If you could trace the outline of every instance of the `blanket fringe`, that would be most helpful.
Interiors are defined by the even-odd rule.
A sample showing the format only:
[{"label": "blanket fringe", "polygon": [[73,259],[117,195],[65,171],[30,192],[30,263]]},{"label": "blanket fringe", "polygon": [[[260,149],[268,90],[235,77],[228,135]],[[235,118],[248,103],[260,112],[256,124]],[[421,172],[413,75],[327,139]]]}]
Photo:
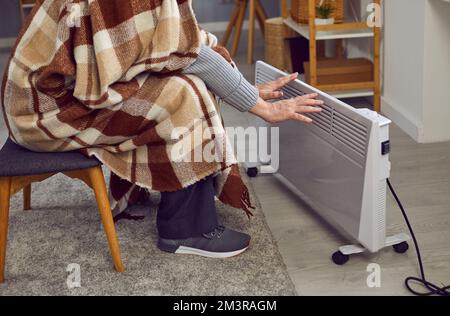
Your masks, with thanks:
[{"label": "blanket fringe", "polygon": [[254,215],[251,209],[257,209],[252,204],[249,191],[248,188],[245,188],[242,194],[241,199],[241,209],[244,210],[248,218],[251,219]]},{"label": "blanket fringe", "polygon": [[139,221],[141,221],[145,219],[145,216],[135,216],[130,214],[126,212],[122,212],[114,217],[114,223],[116,223],[122,220]]}]

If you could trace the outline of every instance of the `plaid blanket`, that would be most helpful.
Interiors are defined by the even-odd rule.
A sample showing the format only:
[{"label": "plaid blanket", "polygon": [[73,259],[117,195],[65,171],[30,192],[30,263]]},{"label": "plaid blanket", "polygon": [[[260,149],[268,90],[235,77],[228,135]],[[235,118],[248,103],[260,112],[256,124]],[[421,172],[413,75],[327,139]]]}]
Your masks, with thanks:
[{"label": "plaid blanket", "polygon": [[[2,91],[3,109],[10,135],[15,142],[31,150],[48,152],[81,150],[88,155],[96,157],[112,171],[110,190],[114,214],[121,213],[130,204],[140,200],[146,189],[165,192],[176,191],[215,174],[217,195],[220,200],[236,208],[241,208],[250,216],[251,203],[248,191],[242,180],[233,152],[227,140],[215,97],[208,91],[204,82],[195,76],[182,74],[182,70],[195,61],[202,43],[212,46],[217,42],[213,36],[200,30],[194,15],[190,0],[38,0],[20,33],[3,80]],[[192,159],[206,148],[216,159]]]}]

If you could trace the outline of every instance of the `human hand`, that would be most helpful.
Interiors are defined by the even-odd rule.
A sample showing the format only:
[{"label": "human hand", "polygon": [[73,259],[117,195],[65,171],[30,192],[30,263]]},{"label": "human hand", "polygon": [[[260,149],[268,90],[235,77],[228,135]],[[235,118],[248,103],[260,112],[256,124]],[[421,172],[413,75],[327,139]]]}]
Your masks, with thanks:
[{"label": "human hand", "polygon": [[261,98],[258,101],[257,105],[250,110],[250,112],[260,117],[269,123],[279,123],[291,120],[299,121],[305,123],[312,123],[313,120],[302,114],[309,113],[319,113],[323,110],[320,106],[324,104],[324,102],[316,99],[318,94],[314,93],[297,97],[295,98],[278,101],[272,104],[265,101]]},{"label": "human hand", "polygon": [[298,73],[294,73],[294,74],[289,75],[270,82],[259,85],[257,85],[258,91],[259,89],[259,94],[262,99],[267,101],[268,100],[278,99],[282,97],[283,97],[283,93],[281,89],[288,84],[298,78]]}]

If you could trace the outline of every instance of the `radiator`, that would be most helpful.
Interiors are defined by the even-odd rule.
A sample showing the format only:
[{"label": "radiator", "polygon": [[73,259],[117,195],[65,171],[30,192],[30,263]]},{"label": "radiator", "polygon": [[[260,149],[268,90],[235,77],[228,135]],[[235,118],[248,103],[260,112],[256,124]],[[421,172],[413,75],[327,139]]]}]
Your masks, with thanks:
[{"label": "radiator", "polygon": [[[375,112],[368,109],[356,109],[327,94],[316,89],[297,79],[284,88],[284,98],[290,98],[311,93],[319,93],[318,99],[325,101],[322,113],[307,114],[315,122],[310,125],[292,121],[278,125],[280,137],[279,146],[279,168],[276,172],[275,176],[337,230],[355,244],[341,247],[340,252],[345,255],[363,252],[367,250],[373,253],[383,248],[401,243],[409,239],[409,235],[401,234],[386,238],[386,179],[389,178],[391,165],[389,159],[390,146],[389,133],[390,120]],[[259,84],[274,80],[287,74],[261,61],[256,64],[256,83]]]}]

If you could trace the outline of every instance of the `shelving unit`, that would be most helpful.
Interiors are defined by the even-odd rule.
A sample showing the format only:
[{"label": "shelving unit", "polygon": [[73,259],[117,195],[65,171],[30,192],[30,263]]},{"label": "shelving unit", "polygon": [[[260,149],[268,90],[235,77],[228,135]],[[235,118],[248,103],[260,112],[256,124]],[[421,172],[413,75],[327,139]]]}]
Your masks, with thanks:
[{"label": "shelving unit", "polygon": [[[381,31],[379,27],[370,27],[364,22],[346,22],[338,24],[326,25],[315,25],[316,11],[316,0],[309,0],[309,24],[300,24],[293,20],[289,15],[288,1],[282,0],[282,12],[285,24],[290,28],[302,36],[309,40],[310,60],[310,84],[339,98],[360,97],[364,97],[373,96],[374,110],[380,112],[381,96],[380,67],[380,45]],[[344,83],[340,83],[329,85],[319,85],[317,78],[317,41],[322,40],[334,40],[351,39],[354,38],[372,38],[374,43],[373,48],[373,80],[365,82]],[[381,5],[381,0],[374,0],[375,4]]]},{"label": "shelving unit", "polygon": [[[346,39],[351,38],[360,38],[373,37],[374,33],[372,29],[362,28],[363,29],[353,28],[346,29],[325,31],[316,31],[316,40]],[[302,25],[293,20],[290,16],[283,22],[293,30],[309,40],[310,38],[310,31],[308,25]],[[359,26],[359,23],[346,23],[345,27],[349,27],[347,24],[354,24],[353,27]],[[335,24],[338,25],[343,25],[341,24]]]}]

